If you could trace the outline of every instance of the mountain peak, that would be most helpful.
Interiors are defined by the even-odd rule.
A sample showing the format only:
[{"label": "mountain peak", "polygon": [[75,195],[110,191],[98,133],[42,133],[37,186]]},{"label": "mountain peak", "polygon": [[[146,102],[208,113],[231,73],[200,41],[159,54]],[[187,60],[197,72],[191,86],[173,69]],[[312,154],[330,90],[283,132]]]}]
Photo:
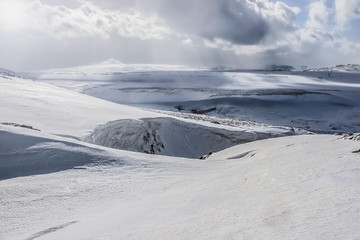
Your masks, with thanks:
[{"label": "mountain peak", "polygon": [[14,72],[0,67],[0,75],[3,75],[12,77],[16,76],[16,73]]},{"label": "mountain peak", "polygon": [[113,58],[109,58],[109,59],[102,62],[99,64],[106,65],[111,65],[120,64],[124,64],[123,62],[119,61],[118,60]]}]

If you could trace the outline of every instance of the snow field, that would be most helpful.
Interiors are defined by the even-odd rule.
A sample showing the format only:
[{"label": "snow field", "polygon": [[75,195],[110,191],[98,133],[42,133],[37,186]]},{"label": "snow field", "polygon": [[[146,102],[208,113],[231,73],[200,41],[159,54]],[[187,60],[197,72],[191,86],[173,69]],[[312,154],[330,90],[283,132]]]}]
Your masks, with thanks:
[{"label": "snow field", "polygon": [[212,127],[206,126],[196,123],[168,117],[166,118],[150,118],[134,120],[124,119],[111,122],[98,127],[87,137],[84,140],[88,142],[113,148],[133,151],[154,154],[192,158],[199,158],[208,153],[222,150],[232,146],[261,139],[291,135],[296,135],[294,130],[283,128],[285,129],[276,128],[277,132],[273,131],[270,127],[266,128],[254,127],[254,131],[244,128],[232,128],[224,129],[220,126]]},{"label": "snow field", "polygon": [[297,136],[266,140],[241,145],[212,155],[207,161],[203,161],[203,169],[198,172],[201,177],[190,174],[190,180],[179,182],[145,198],[124,205],[120,204],[115,208],[83,221],[78,222],[52,233],[44,235],[38,239],[63,239],[67,238],[78,239],[137,239],[141,238],[152,239],[187,239],[192,238],[203,239],[357,239],[360,235],[358,224],[360,208],[359,187],[360,156],[351,152],[360,146],[358,142],[343,140],[336,136]]},{"label": "snow field", "polygon": [[187,114],[193,110],[200,110],[216,108],[210,115],[221,117],[233,118],[246,121],[255,121],[271,125],[279,125],[299,128],[311,131],[322,132],[359,132],[360,102],[360,91],[359,72],[334,71],[330,78],[326,71],[288,72],[242,71],[212,71],[208,69],[201,69],[181,68],[167,69],[160,66],[131,66],[133,71],[124,70],[124,64],[113,64],[107,65],[85,66],[77,68],[53,70],[37,73],[36,81],[51,83],[60,86],[113,102],[147,108],[176,111],[175,106],[182,106]]},{"label": "snow field", "polygon": [[[149,111],[109,102],[46,84],[4,75],[0,79],[0,239],[359,239],[360,235],[358,225],[360,214],[359,182],[360,178],[360,145],[355,136],[307,135],[275,138],[232,146],[237,143],[269,137],[308,133],[295,128],[240,120],[232,121],[215,113],[211,116],[190,114],[186,112]],[[184,88],[194,79],[202,79],[192,91],[198,92],[205,82],[215,89],[220,77],[235,80],[225,88],[248,86],[257,81],[268,90],[251,92],[251,99],[242,96],[239,102],[276,101],[276,111],[287,120],[294,106],[305,109],[317,103],[318,108],[297,120],[314,123],[308,127],[329,130],[318,112],[323,109],[334,113],[324,116],[342,124],[339,129],[358,130],[359,84],[353,74],[333,79],[324,79],[312,76],[300,76],[248,73],[213,73],[189,70],[185,72],[165,71],[143,75],[138,83],[168,84],[162,80],[164,76],[171,76],[170,82],[181,85],[176,91],[164,91],[160,97],[165,101],[152,106],[173,107],[174,97],[189,96],[183,100],[184,107],[204,109],[209,102],[220,101],[219,95],[231,93],[231,88],[221,93],[206,88],[194,102],[191,94],[181,95]],[[85,75],[77,86],[88,87],[97,79],[94,90],[99,92],[101,97],[112,96],[117,102],[126,95],[107,94],[118,82],[107,86],[92,72],[93,79],[87,80]],[[276,123],[281,123],[277,117],[271,119],[271,108],[262,108],[258,116],[267,116]],[[109,148],[118,146],[122,149],[176,156],[189,157],[185,158],[137,153]],[[150,97],[160,92],[153,88],[149,93],[147,88],[141,92]],[[192,158],[225,148],[225,150],[210,154],[203,160]],[[145,73],[128,72],[135,79]],[[84,142],[84,138],[105,147]],[[301,94],[304,90],[322,92]],[[224,109],[230,112],[237,103]],[[288,102],[292,107],[279,107]],[[214,99],[208,94],[220,94]],[[247,116],[256,116],[252,110]],[[138,96],[136,91],[127,94]],[[129,86],[137,83],[128,81]],[[275,90],[268,89],[275,84]],[[111,62],[104,65],[120,64]],[[187,79],[184,83],[178,79]]]}]

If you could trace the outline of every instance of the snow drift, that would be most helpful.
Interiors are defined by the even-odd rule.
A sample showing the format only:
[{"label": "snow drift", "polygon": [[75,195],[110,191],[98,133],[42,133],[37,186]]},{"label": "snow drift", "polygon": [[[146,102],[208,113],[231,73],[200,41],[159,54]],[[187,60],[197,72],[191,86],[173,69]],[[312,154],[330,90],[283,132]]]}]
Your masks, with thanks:
[{"label": "snow drift", "polygon": [[84,139],[85,141],[103,146],[119,149],[154,154],[193,158],[198,158],[210,152],[218,151],[239,144],[272,137],[276,137],[289,135],[293,135],[296,133],[290,129],[285,129],[281,132],[276,133],[240,130],[235,128],[230,130],[219,128],[210,127],[194,123],[181,121],[173,118],[147,118],[143,119],[124,119],[110,122],[96,128],[89,136]]},{"label": "snow drift", "polygon": [[89,164],[96,164],[101,165],[108,164],[116,161],[119,165],[122,161],[114,157],[109,152],[66,140],[61,140],[39,133],[32,133],[28,130],[21,133],[15,131],[11,128],[6,128],[0,127],[0,180],[18,177],[49,173],[72,169],[79,166],[82,167]]},{"label": "snow drift", "polygon": [[21,125],[27,125],[47,133],[78,138],[83,136],[100,124],[117,119],[128,118],[159,117],[162,115],[149,112],[136,108],[113,103],[51,85],[35,82],[31,80],[14,77],[5,77],[0,75],[0,123],[13,123]]},{"label": "snow drift", "polygon": [[[360,209],[359,185],[360,177],[360,155],[351,152],[360,147],[357,141],[343,140],[338,136],[322,136],[316,135],[279,138],[254,142],[234,147],[212,155],[207,161],[176,161],[188,166],[182,178],[178,179],[176,184],[163,186],[162,182],[171,181],[172,177],[161,178],[166,172],[180,168],[170,165],[168,169],[157,173],[158,181],[151,181],[152,186],[156,184],[161,188],[135,200],[120,201],[109,210],[54,231],[43,230],[39,239],[53,240],[64,239],[210,239],[332,239],[360,239],[360,231],[358,226]],[[193,172],[188,163],[203,162],[202,167]],[[69,217],[64,223],[74,221]]]}]

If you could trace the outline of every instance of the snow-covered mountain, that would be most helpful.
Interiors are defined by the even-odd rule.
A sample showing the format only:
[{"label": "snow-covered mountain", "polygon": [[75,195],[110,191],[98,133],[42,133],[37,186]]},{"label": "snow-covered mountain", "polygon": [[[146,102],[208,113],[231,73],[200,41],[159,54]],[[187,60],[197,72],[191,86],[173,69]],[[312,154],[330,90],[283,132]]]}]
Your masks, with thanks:
[{"label": "snow-covered mountain", "polygon": [[83,76],[94,75],[115,75],[123,73],[136,72],[161,71],[192,71],[205,70],[208,68],[202,67],[194,67],[182,65],[151,64],[127,64],[117,60],[117,59],[110,58],[110,59],[103,61],[99,63],[95,63],[90,65],[80,66],[68,68],[58,69],[53,69],[45,70],[40,72],[42,78],[52,79],[56,79],[64,77],[68,78],[70,77],[74,78]]},{"label": "snow-covered mountain", "polygon": [[[1,127],[0,141],[10,148],[6,153],[2,144],[1,171],[22,167],[22,177],[0,181],[2,196],[0,200],[0,239],[157,239],[161,238],[184,239],[219,239],[250,238],[273,239],[357,239],[360,235],[357,220],[360,211],[359,184],[359,142],[343,139],[339,136],[303,136],[279,138],[246,144],[213,154],[204,161],[139,154],[77,143],[72,140],[60,140],[37,131]],[[41,175],[33,175],[36,173],[48,173]],[[47,166],[53,169],[43,169]]]},{"label": "snow-covered mountain", "polygon": [[341,71],[354,72],[359,72],[360,70],[360,65],[358,64],[339,64],[341,65],[336,65],[333,69],[337,71]]},{"label": "snow-covered mountain", "polygon": [[[276,72],[242,71],[238,72],[226,71],[189,70],[184,72],[181,67],[176,70],[160,71],[154,70],[127,72],[120,73],[121,67],[118,73],[111,72],[101,75],[88,73],[87,75],[67,75],[64,69],[60,75],[54,72],[42,73],[37,77],[36,81],[49,83],[117,103],[149,108],[173,111],[177,111],[176,106],[181,106],[183,112],[189,113],[209,109],[215,109],[208,114],[213,116],[233,118],[248,121],[255,121],[271,125],[279,125],[291,127],[295,127],[318,132],[360,132],[358,121],[360,117],[360,73],[335,71],[329,76],[327,71],[291,72]],[[101,64],[92,67],[88,65],[87,69],[96,69],[103,68]]]},{"label": "snow-covered mountain", "polygon": [[0,67],[0,75],[3,76],[13,77],[16,76],[16,73],[14,72]]},{"label": "snow-covered mountain", "polygon": [[[323,113],[330,123],[333,119],[350,129],[358,129],[359,87],[356,76],[346,74],[329,79],[313,75],[262,74],[256,73],[228,73],[200,71],[152,71],[143,73],[111,74],[111,78],[89,73],[86,77],[61,81],[45,79],[40,82],[0,74],[0,239],[355,239],[360,238],[359,222],[360,202],[359,192],[360,146],[357,135],[310,135],[292,125],[283,127],[280,120],[291,123],[287,118],[304,119],[295,109],[303,111],[314,106],[305,119],[319,121]],[[139,105],[158,106],[161,110],[150,110],[119,104],[122,98],[139,100]],[[245,111],[255,109],[261,121],[253,121]],[[90,92],[91,86],[103,99],[83,94]],[[230,118],[231,114],[218,114],[222,111],[234,110],[236,118]],[[232,93],[242,104],[230,104],[233,100]],[[219,109],[221,99],[231,100]],[[249,119],[239,119],[244,112]],[[270,119],[278,124],[265,124]],[[113,61],[104,65],[120,64]],[[145,154],[140,152],[156,153],[161,155]],[[105,101],[109,96],[114,102]],[[47,83],[55,83],[58,87]]]}]

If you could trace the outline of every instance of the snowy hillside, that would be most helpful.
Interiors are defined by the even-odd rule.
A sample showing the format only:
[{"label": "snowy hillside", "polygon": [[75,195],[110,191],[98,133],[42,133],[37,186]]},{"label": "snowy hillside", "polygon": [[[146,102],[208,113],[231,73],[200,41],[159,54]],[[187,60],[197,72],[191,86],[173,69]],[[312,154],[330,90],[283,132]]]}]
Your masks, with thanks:
[{"label": "snowy hillside", "polygon": [[81,66],[62,69],[52,69],[40,72],[41,76],[44,77],[51,78],[56,77],[61,78],[61,76],[70,77],[78,77],[92,75],[108,75],[125,73],[134,72],[162,71],[189,71],[204,70],[207,68],[185,66],[181,65],[176,65],[144,64],[126,64],[115,59],[112,58],[105,61],[91,65]]},{"label": "snowy hillside", "polygon": [[[259,239],[356,239],[360,237],[358,225],[360,208],[359,183],[360,154],[355,152],[360,149],[359,142],[343,139],[338,136],[321,136],[315,135],[280,138],[245,144],[214,154],[204,161],[197,161],[131,153],[85,146],[72,146],[67,143],[45,143],[50,140],[31,140],[33,147],[21,146],[25,157],[27,151],[32,156],[48,153],[53,158],[70,156],[63,153],[72,153],[78,167],[69,170],[48,174],[4,180],[0,182],[3,196],[0,200],[1,205],[0,238],[5,239],[186,239],[192,238],[201,239]],[[81,161],[92,156],[92,161]],[[32,137],[25,133],[24,137]]]},{"label": "snowy hillside", "polygon": [[336,65],[334,68],[334,70],[339,71],[355,72],[359,72],[360,70],[360,65],[358,64],[344,64],[340,65]]},{"label": "snowy hillside", "polygon": [[125,118],[138,118],[155,116],[159,116],[159,114],[147,112],[136,108],[115,104],[71,91],[46,84],[36,83],[30,80],[15,78],[4,78],[0,76],[0,101],[1,123],[9,123],[24,124],[48,133],[59,135],[68,135],[74,137],[80,137],[86,134],[100,124],[108,121]]},{"label": "snowy hillside", "polygon": [[98,127],[87,137],[84,140],[88,142],[113,148],[147,153],[181,157],[198,158],[211,152],[222,150],[235,145],[262,139],[299,134],[306,134],[306,132],[283,127],[283,128],[270,126],[246,128],[248,127],[222,127],[206,126],[195,123],[167,117],[161,118],[150,118],[135,120],[126,119],[110,122],[104,125]]},{"label": "snowy hillside", "polygon": [[[329,78],[328,71],[288,72],[258,72],[244,71],[236,72],[197,70],[178,68],[168,69],[159,67],[155,69],[146,69],[130,72],[123,71],[122,67],[115,64],[113,69],[106,73],[110,69],[105,65],[99,64],[90,66],[77,68],[78,70],[84,68],[89,70],[89,74],[83,76],[71,74],[68,69],[63,69],[61,74],[51,71],[38,73],[36,81],[46,82],[117,103],[172,111],[177,111],[180,107],[182,111],[188,113],[210,109],[214,109],[208,115],[223,117],[228,117],[248,121],[255,121],[267,124],[295,127],[318,132],[360,132],[360,125],[358,120],[360,116],[360,72],[344,72],[334,71]],[[102,75],[94,74],[94,71],[103,73]]]},{"label": "snowy hillside", "polygon": [[[199,157],[210,152],[221,150],[239,143],[272,137],[290,135],[303,132],[295,132],[290,128],[260,125],[249,128],[242,126],[234,127],[229,130],[224,129],[229,127],[204,121],[190,123],[192,120],[182,119],[174,120],[172,116],[113,103],[68,90],[46,84],[34,82],[30,80],[15,78],[0,78],[0,112],[3,113],[0,119],[0,124],[25,126],[50,134],[78,139],[85,139],[88,134],[92,134],[88,141],[103,145],[122,149],[152,153],[140,147],[147,145],[151,148],[151,142],[144,143],[143,134],[151,134],[150,138],[154,138],[154,134],[159,135],[158,140],[163,142],[163,146],[156,153],[175,156]],[[162,128],[153,127],[148,133],[141,122],[133,119],[160,118]],[[204,140],[208,138],[210,133],[215,139],[204,144],[200,144],[195,140]],[[117,126],[109,128],[107,122],[118,120]],[[186,132],[192,131],[199,139],[192,139]],[[100,131],[94,129],[101,124],[105,124]],[[196,142],[196,147],[192,146],[192,141]],[[161,124],[153,121],[153,125]],[[105,135],[109,130],[111,134]],[[129,124],[138,122],[139,124]]]},{"label": "snowy hillside", "polygon": [[[307,131],[296,128],[296,119],[309,128],[331,130],[330,123],[336,122],[339,131],[359,129],[359,85],[354,74],[330,79],[301,75],[188,71],[153,71],[145,73],[110,74],[103,78],[92,74],[87,77],[62,81],[45,79],[34,81],[0,74],[0,239],[226,239],[360,239],[359,221],[360,203],[359,190],[360,144],[358,135],[311,135]],[[116,102],[155,108],[150,110],[120,104]],[[91,92],[93,96],[82,94]]]},{"label": "snowy hillside", "polygon": [[42,174],[61,171],[76,168],[74,167],[90,164],[109,163],[117,159],[111,156],[108,152],[88,146],[76,141],[42,133],[37,131],[0,125],[0,150],[1,154],[0,159],[0,180],[23,176],[30,176],[38,174]]},{"label": "snowy hillside", "polygon": [[6,69],[0,67],[0,76],[7,77],[5,76],[12,77],[16,76],[16,73]]},{"label": "snowy hillside", "polygon": [[0,240],[360,240],[360,0],[128,0],[0,0]]}]

